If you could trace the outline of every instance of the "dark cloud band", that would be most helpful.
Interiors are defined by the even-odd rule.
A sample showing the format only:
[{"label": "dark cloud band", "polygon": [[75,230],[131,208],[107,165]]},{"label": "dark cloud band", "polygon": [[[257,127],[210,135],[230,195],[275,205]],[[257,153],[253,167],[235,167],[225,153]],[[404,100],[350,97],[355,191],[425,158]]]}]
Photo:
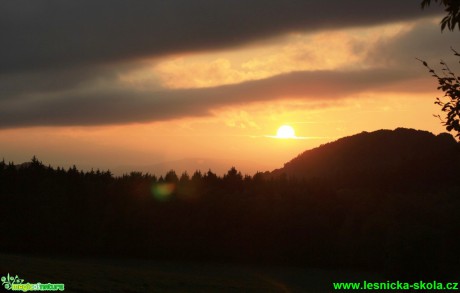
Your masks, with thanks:
[{"label": "dark cloud band", "polygon": [[0,128],[29,126],[97,125],[129,123],[168,120],[176,118],[209,115],[210,110],[223,106],[288,98],[296,98],[310,100],[332,100],[341,99],[356,93],[368,90],[377,91],[391,84],[414,78],[413,74],[401,71],[389,70],[365,70],[361,71],[344,72],[330,71],[296,72],[277,76],[263,80],[245,82],[240,84],[221,86],[212,88],[160,91],[152,92],[133,90],[118,90],[108,89],[82,93],[77,91],[68,93],[57,93],[50,95],[42,94],[33,98],[6,100],[0,103]]},{"label": "dark cloud band", "polygon": [[425,11],[421,11],[418,0],[406,1],[391,0],[383,1],[354,0],[350,1],[337,0],[333,1],[283,0],[199,0],[137,1],[117,0],[78,1],[62,0],[15,0],[0,2],[0,73],[47,68],[65,68],[117,61],[150,56],[156,56],[178,52],[213,49],[234,46],[291,31],[302,31],[370,25],[427,16],[438,13],[440,9],[431,8]]},{"label": "dark cloud band", "polygon": [[[419,73],[403,61],[423,56],[414,53],[416,44],[422,44],[427,53],[434,52],[444,44],[426,40],[439,33],[435,25],[419,27],[389,40],[379,42],[365,62],[373,66],[388,69],[370,69],[359,71],[330,71],[296,72],[277,76],[262,80],[202,89],[147,91],[123,88],[117,81],[117,72],[129,72],[137,63],[133,60],[179,52],[225,48],[293,31],[309,31],[370,25],[429,16],[439,12],[441,8],[436,6],[425,11],[420,10],[418,1],[379,1],[357,0],[348,1],[264,0],[196,0],[144,1],[100,0],[96,1],[44,0],[0,1],[0,128],[28,126],[95,125],[129,123],[165,120],[184,117],[209,115],[210,110],[223,106],[287,98],[318,99],[338,99],[367,90],[387,90],[395,83],[401,84],[425,73],[422,68]],[[403,67],[399,66],[394,62],[403,62]]]}]

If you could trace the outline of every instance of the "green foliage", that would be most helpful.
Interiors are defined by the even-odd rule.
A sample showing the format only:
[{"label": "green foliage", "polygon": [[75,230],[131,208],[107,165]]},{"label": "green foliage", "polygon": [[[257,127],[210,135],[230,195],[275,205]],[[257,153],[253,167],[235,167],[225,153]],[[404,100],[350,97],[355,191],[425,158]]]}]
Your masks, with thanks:
[{"label": "green foliage", "polygon": [[[437,97],[435,103],[440,106],[442,111],[446,113],[444,120],[440,115],[434,115],[439,118],[440,118],[443,124],[449,132],[453,131],[457,133],[454,135],[460,139],[460,76],[456,76],[444,61],[439,62],[442,66],[442,75],[440,75],[424,61],[419,59],[422,63],[428,69],[432,76],[438,79],[438,90],[442,90],[444,93],[444,99]],[[453,49],[452,50],[455,56],[460,56],[458,52]]]},{"label": "green foliage", "polygon": [[[434,2],[439,2],[440,5],[444,5],[445,7],[445,11],[447,14],[441,21],[441,30],[443,31],[446,27],[450,30],[453,31],[457,25],[460,30],[460,0],[434,0]],[[431,4],[431,0],[423,0],[421,4],[422,9],[423,9]]]}]

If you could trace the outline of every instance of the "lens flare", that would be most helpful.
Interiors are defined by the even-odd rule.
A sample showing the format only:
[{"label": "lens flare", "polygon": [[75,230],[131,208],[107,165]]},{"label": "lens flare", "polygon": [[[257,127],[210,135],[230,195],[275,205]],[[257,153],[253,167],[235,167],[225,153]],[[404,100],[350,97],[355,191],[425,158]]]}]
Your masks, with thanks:
[{"label": "lens flare", "polygon": [[155,199],[162,202],[169,200],[171,196],[175,189],[175,185],[171,183],[157,183],[159,184],[154,184],[151,189],[151,191]]}]

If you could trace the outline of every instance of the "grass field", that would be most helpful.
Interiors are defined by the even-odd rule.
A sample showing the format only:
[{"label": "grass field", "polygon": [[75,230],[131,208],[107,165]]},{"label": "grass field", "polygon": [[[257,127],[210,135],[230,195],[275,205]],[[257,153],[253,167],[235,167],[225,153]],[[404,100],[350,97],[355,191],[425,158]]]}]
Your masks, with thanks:
[{"label": "grass field", "polygon": [[65,283],[65,292],[95,293],[100,292],[124,292],[128,293],[147,292],[333,292],[332,281],[345,281],[382,280],[379,276],[361,272],[349,272],[287,267],[263,267],[223,264],[180,262],[159,262],[143,260],[125,259],[85,259],[26,256],[9,254],[0,254],[0,276],[17,275],[27,283]]}]

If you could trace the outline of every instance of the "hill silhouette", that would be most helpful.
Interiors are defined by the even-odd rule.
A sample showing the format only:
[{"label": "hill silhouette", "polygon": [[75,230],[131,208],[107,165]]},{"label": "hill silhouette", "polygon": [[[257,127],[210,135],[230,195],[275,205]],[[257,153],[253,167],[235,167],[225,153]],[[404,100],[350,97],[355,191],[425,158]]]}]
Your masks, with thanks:
[{"label": "hill silhouette", "polygon": [[177,175],[173,170],[160,177],[135,171],[117,178],[109,171],[79,171],[76,166],[66,169],[47,166],[34,157],[31,162],[20,164],[0,162],[0,226],[0,251],[8,253],[64,256],[131,257],[201,262],[205,261],[289,265],[350,270],[369,270],[397,280],[447,279],[460,273],[458,257],[460,218],[459,144],[449,135],[443,134],[436,136],[427,132],[407,129],[356,134],[302,153],[279,170],[244,176],[234,167],[221,177],[211,171]]},{"label": "hill silhouette", "polygon": [[398,128],[394,130],[380,130],[373,132],[364,132],[351,136],[342,138],[338,140],[304,152],[292,160],[286,163],[283,168],[275,170],[270,174],[274,176],[286,176],[326,182],[337,188],[362,187],[376,187],[385,189],[426,187],[431,186],[436,187],[450,180],[458,180],[460,173],[460,144],[449,134],[443,133],[436,136],[430,132],[403,128]]}]

